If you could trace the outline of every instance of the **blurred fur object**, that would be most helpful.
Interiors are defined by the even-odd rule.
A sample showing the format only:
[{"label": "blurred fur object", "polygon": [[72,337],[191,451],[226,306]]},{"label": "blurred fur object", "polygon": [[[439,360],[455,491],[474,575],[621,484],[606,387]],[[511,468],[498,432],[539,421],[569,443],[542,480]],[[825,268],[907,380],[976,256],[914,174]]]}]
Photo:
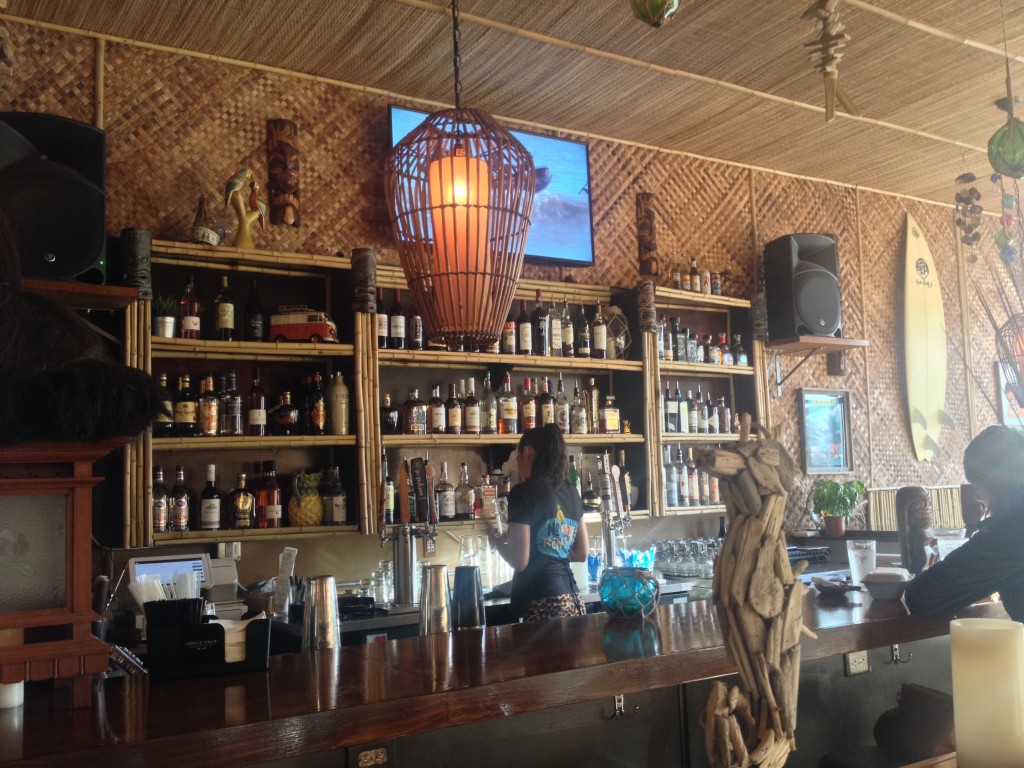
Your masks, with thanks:
[{"label": "blurred fur object", "polygon": [[269,173],[269,196],[270,224],[275,225],[283,224],[295,227],[300,227],[299,178],[299,154],[296,122],[284,119],[269,119],[267,123],[267,138],[266,142]]},{"label": "blurred fur object", "polygon": [[[9,89],[13,81],[13,69],[15,61],[13,46],[8,30],[4,27],[0,27],[0,89]],[[0,0],[0,8],[6,8],[6,0]]]},{"label": "blurred fur object", "polygon": [[0,350],[0,446],[30,441],[95,441],[117,436],[132,436],[145,430],[162,410],[159,388],[147,373],[111,360],[104,353],[100,334],[77,314],[45,296],[21,289],[21,268],[8,227],[0,215],[0,335],[4,340]]}]

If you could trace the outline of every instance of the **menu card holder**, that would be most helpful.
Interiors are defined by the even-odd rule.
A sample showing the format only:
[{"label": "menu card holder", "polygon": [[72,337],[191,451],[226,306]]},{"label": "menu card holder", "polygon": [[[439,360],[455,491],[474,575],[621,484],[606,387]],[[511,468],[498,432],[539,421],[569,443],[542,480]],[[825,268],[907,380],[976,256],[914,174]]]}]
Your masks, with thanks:
[{"label": "menu card holder", "polygon": [[266,670],[269,665],[270,619],[250,621],[245,629],[245,660],[236,662],[225,662],[225,637],[224,628],[217,624],[198,624],[154,629],[148,633],[148,656],[147,665],[151,679],[157,680],[207,676],[237,672]]}]

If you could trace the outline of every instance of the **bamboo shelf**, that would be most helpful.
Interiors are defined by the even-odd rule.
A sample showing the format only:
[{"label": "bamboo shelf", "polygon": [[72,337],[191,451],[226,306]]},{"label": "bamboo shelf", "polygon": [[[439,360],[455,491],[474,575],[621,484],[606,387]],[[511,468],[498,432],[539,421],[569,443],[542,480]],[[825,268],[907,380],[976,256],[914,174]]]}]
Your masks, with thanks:
[{"label": "bamboo shelf", "polygon": [[296,342],[257,342],[202,340],[156,337],[151,340],[152,358],[167,358],[188,357],[196,359],[241,359],[253,362],[267,360],[286,362],[291,361],[304,361],[317,358],[350,357],[354,355],[354,344]]},{"label": "bamboo shelf", "polygon": [[[382,443],[384,447],[398,447],[465,446],[478,447],[490,444],[517,444],[522,434],[460,434],[400,435],[382,435]],[[631,433],[629,434],[593,434],[583,435],[573,434],[565,435],[565,440],[568,445],[598,445],[636,443],[644,443],[644,435]]]},{"label": "bamboo shelf", "polygon": [[153,263],[192,267],[215,267],[227,270],[256,271],[273,274],[296,274],[321,273],[327,270],[351,270],[351,259],[345,256],[305,254],[254,249],[246,249],[162,240],[153,240],[152,245]]},{"label": "bamboo shelf", "polygon": [[674,506],[666,507],[665,511],[666,515],[678,516],[693,515],[716,514],[725,515],[727,510],[723,503],[718,505],[688,506]]},{"label": "bamboo shelf", "polygon": [[676,374],[694,377],[717,377],[738,375],[745,376],[753,376],[756,372],[752,366],[718,365],[703,363],[690,363],[659,360],[658,367],[662,376]]},{"label": "bamboo shelf", "polygon": [[711,308],[732,309],[750,309],[750,300],[734,297],[705,294],[662,287],[655,287],[655,298],[658,309],[678,309],[682,308],[691,309]]},{"label": "bamboo shelf", "polygon": [[642,361],[615,359],[601,360],[586,358],[454,352],[441,351],[377,350],[378,361],[393,367],[473,368],[483,370],[493,365],[503,365],[518,369],[559,370],[601,374],[613,371],[642,372]]},{"label": "bamboo shelf", "polygon": [[339,435],[298,435],[296,436],[270,436],[264,437],[242,436],[220,437],[153,438],[153,451],[198,451],[214,449],[243,449],[262,450],[276,448],[287,448],[321,446],[356,446],[356,435]]},{"label": "bamboo shelf", "polygon": [[661,442],[665,444],[696,444],[705,445],[739,441],[739,434],[733,433],[662,433],[661,438]]},{"label": "bamboo shelf", "polygon": [[343,525],[339,526],[308,526],[255,529],[219,530],[158,533],[153,534],[153,545],[158,546],[171,546],[186,543],[197,543],[208,544],[232,541],[272,541],[284,539],[353,535],[360,535],[358,525]]}]

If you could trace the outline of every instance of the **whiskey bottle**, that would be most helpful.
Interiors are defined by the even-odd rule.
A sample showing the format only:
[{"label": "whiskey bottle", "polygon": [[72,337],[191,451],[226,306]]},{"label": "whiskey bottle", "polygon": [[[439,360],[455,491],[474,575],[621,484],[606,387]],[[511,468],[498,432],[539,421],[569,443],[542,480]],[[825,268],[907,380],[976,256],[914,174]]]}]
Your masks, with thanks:
[{"label": "whiskey bottle", "polygon": [[332,435],[349,435],[350,407],[350,392],[344,381],[342,372],[337,372],[332,378],[328,393],[329,397],[329,410]]},{"label": "whiskey bottle", "polygon": [[442,462],[442,466],[440,480],[435,489],[436,503],[436,507],[438,511],[439,520],[444,521],[450,521],[454,520],[456,516],[455,495],[455,488],[450,482],[448,476],[448,462]]},{"label": "whiskey bottle", "polygon": [[348,523],[347,500],[347,495],[341,483],[338,467],[328,467],[319,488],[323,509],[323,524],[328,525],[344,525]]},{"label": "whiskey bottle", "polygon": [[220,427],[219,432],[221,436],[239,436],[244,434],[243,421],[243,407],[242,398],[237,389],[237,372],[233,369],[226,374],[225,386],[220,395]]},{"label": "whiskey bottle", "polygon": [[261,342],[265,340],[266,327],[265,316],[258,294],[256,280],[252,278],[245,310],[245,337],[247,341]]},{"label": "whiskey bottle", "polygon": [[480,434],[482,430],[481,415],[481,405],[479,400],[475,394],[475,380],[471,377],[468,381],[468,390],[462,405],[463,427],[463,431],[468,434]]},{"label": "whiskey bottle", "polygon": [[543,304],[541,290],[537,288],[535,306],[530,319],[532,339],[531,348],[534,355],[545,356],[550,356],[550,319],[548,313]]},{"label": "whiskey bottle", "polygon": [[398,289],[394,289],[393,296],[393,301],[389,314],[389,347],[392,349],[406,349],[406,316],[401,301],[401,291]]},{"label": "whiskey bottle", "polygon": [[377,311],[376,315],[377,345],[378,349],[386,349],[389,345],[389,315],[384,303],[382,288],[377,288]]},{"label": "whiskey bottle", "polygon": [[194,278],[193,273],[188,273],[184,292],[179,302],[179,332],[181,338],[190,339],[201,339],[200,304],[195,291]]},{"label": "whiskey bottle", "polygon": [[523,396],[520,399],[520,429],[524,431],[537,427],[537,400],[533,395],[531,389],[531,381],[530,377],[525,377],[524,382]]},{"label": "whiskey bottle", "polygon": [[517,328],[518,346],[517,353],[521,355],[534,355],[533,342],[533,329],[531,317],[527,312],[525,299],[520,299],[520,311],[517,321]]},{"label": "whiskey bottle", "polygon": [[691,261],[689,274],[690,280],[690,290],[696,292],[701,292],[700,273],[697,265],[697,261],[694,257]]},{"label": "whiskey bottle", "polygon": [[443,407],[446,424],[444,432],[448,434],[462,434],[463,430],[462,423],[462,404],[457,396],[455,383],[449,383],[448,396]]},{"label": "whiskey bottle", "polygon": [[168,529],[173,532],[189,532],[191,494],[185,483],[184,466],[178,465],[176,469],[175,483],[170,492],[168,502]]},{"label": "whiskey bottle", "polygon": [[221,287],[214,300],[215,312],[215,322],[216,338],[223,341],[229,341],[234,339],[235,327],[235,303],[228,286],[228,277],[224,274],[221,279]]},{"label": "whiskey bottle", "polygon": [[504,384],[498,396],[498,434],[517,434],[519,430],[519,414],[518,399],[512,387],[510,372],[506,372]]},{"label": "whiskey bottle", "polygon": [[216,486],[216,465],[210,463],[207,467],[207,480],[206,485],[200,496],[200,515],[199,526],[201,530],[216,530],[220,528],[221,522],[221,495]]},{"label": "whiskey bottle", "polygon": [[181,377],[178,392],[174,406],[174,414],[175,434],[179,437],[194,437],[197,433],[197,418],[198,402],[191,389],[190,377],[186,375]]},{"label": "whiskey bottle", "polygon": [[748,366],[749,364],[748,356],[746,351],[742,344],[742,338],[740,334],[735,334],[733,337],[733,346],[732,348],[735,365]]},{"label": "whiskey bottle", "polygon": [[168,389],[166,373],[160,373],[158,377],[162,412],[157,415],[152,427],[152,437],[171,437],[175,434],[174,415],[174,400]]},{"label": "whiskey bottle", "polygon": [[591,358],[591,337],[590,324],[588,320],[582,303],[579,306],[579,312],[575,320],[575,330],[576,352],[576,357]]},{"label": "whiskey bottle", "polygon": [[401,433],[401,421],[399,409],[392,404],[390,393],[384,393],[383,400],[380,410],[380,422],[382,434],[387,434],[392,435]]},{"label": "whiskey bottle", "polygon": [[213,374],[206,374],[200,384],[200,393],[198,403],[198,435],[218,437],[219,431],[219,416],[220,400],[218,395],[214,390]]},{"label": "whiskey bottle", "polygon": [[163,533],[168,531],[169,512],[168,508],[169,502],[169,496],[164,477],[164,468],[157,465],[154,469],[154,479],[152,491],[152,521],[154,533]]},{"label": "whiskey bottle", "polygon": [[444,402],[440,396],[440,385],[435,385],[431,391],[431,396],[427,403],[428,432],[435,434],[443,434],[446,430],[446,419],[445,406]]},{"label": "whiskey bottle", "polygon": [[542,386],[541,393],[537,399],[538,421],[540,426],[545,426],[548,424],[557,424],[555,409],[555,398],[550,392],[550,385],[548,377],[544,377],[542,381]]},{"label": "whiskey bottle", "polygon": [[614,395],[609,394],[605,396],[605,403],[599,410],[599,434],[617,434],[621,432],[620,421],[620,412],[618,408],[615,404],[615,399]]},{"label": "whiskey bottle", "polygon": [[228,523],[228,528],[241,530],[253,528],[255,520],[255,496],[246,486],[246,476],[243,472],[237,475],[237,487],[229,493],[225,503],[225,516]]},{"label": "whiskey bottle", "polygon": [[597,306],[591,332],[591,357],[598,359],[607,359],[607,324],[603,314],[601,302]]},{"label": "whiskey bottle", "polygon": [[402,422],[404,434],[423,435],[427,434],[427,404],[419,398],[418,389],[412,389],[402,408]]},{"label": "whiskey bottle", "polygon": [[309,425],[308,434],[315,435],[324,435],[327,431],[327,405],[326,396],[323,390],[321,373],[317,372],[312,377],[312,384],[310,392],[308,411],[309,415]]},{"label": "whiskey bottle", "polygon": [[455,490],[455,518],[458,520],[470,520],[474,519],[474,513],[476,494],[474,487],[470,484],[467,464],[463,462],[460,467],[460,481]]},{"label": "whiskey bottle", "polygon": [[253,369],[251,388],[247,400],[248,423],[247,434],[254,437],[265,436],[267,432],[266,398],[260,382],[260,369],[257,367]]},{"label": "whiskey bottle", "polygon": [[485,434],[497,434],[499,421],[497,399],[495,394],[492,389],[491,384],[490,371],[485,373],[484,382],[484,388],[481,403],[481,431]]}]

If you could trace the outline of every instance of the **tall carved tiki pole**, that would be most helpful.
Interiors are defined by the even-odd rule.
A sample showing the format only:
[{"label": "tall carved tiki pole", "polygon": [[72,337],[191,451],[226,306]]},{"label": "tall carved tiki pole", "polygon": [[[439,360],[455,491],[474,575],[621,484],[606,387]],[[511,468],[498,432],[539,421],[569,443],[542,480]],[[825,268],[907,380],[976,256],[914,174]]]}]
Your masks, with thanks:
[{"label": "tall carved tiki pole", "polygon": [[750,415],[742,414],[740,440],[732,447],[700,450],[697,461],[701,468],[719,477],[730,523],[714,572],[713,597],[729,657],[737,667],[747,694],[716,681],[700,721],[705,731],[705,744],[710,762],[716,768],[782,768],[795,745],[801,633],[815,637],[802,623],[802,600],[808,589],[797,577],[807,566],[806,560],[791,568],[781,527],[788,493],[794,486],[795,464],[782,446],[759,428],[760,439],[750,440]]},{"label": "tall carved tiki pole", "polygon": [[300,227],[299,179],[299,154],[296,122],[284,119],[269,119],[267,123],[267,150],[269,174],[268,194],[271,224]]},{"label": "tall carved tiki pole", "polygon": [[636,213],[639,265],[639,274],[656,276],[660,274],[657,252],[655,213],[653,205],[654,199],[654,194],[649,192],[641,192],[636,195]]}]

